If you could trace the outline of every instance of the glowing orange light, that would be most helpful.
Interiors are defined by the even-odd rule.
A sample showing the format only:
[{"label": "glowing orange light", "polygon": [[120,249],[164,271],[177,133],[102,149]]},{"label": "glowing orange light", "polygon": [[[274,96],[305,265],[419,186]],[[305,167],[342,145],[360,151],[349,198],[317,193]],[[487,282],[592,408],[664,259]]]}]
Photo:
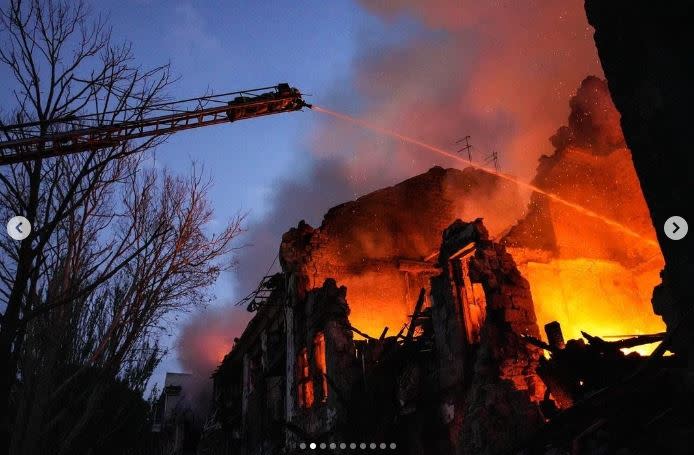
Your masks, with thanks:
[{"label": "glowing orange light", "polygon": [[[615,262],[605,260],[580,258],[582,259],[558,259],[545,263],[530,263],[521,270],[530,283],[537,319],[540,326],[552,321],[560,321],[565,339],[574,339],[581,338],[581,331],[598,336],[629,334],[637,335],[662,332],[665,328],[662,320],[654,314],[650,307],[649,298],[650,289],[659,281],[659,264],[639,275],[635,275],[625,267]],[[650,353],[655,346],[647,345],[630,350],[645,354]]]},{"label": "glowing orange light", "polygon": [[320,112],[365,128],[400,140],[420,147],[458,161],[464,162],[468,165],[512,182],[520,186],[539,193],[546,196],[552,200],[571,208],[589,217],[599,219],[611,227],[651,245],[658,246],[658,244],[655,240],[645,237],[626,226],[618,222],[586,208],[578,204],[569,201],[553,193],[548,192],[530,183],[518,179],[512,176],[498,172],[494,169],[487,166],[464,159],[454,153],[399,133],[389,129],[374,125],[363,120],[352,117],[348,115],[339,113],[314,105],[313,110]]},{"label": "glowing orange light", "polygon": [[[533,253],[521,247],[512,252],[522,273],[530,283],[539,327],[554,320],[561,322],[566,339],[580,338],[582,330],[594,335],[642,334],[663,332],[663,321],[653,313],[650,303],[650,292],[660,280],[659,275],[663,262],[654,233],[640,228],[640,233],[609,216],[600,213],[611,213],[614,209],[611,198],[594,197],[592,182],[571,180],[573,170],[560,175],[551,191],[502,173],[482,164],[472,162],[454,153],[366,121],[314,105],[316,111],[458,161],[545,196],[550,201],[546,215],[550,219],[558,247],[554,257],[533,259]],[[339,281],[348,288],[348,299],[352,312],[349,318],[355,326],[373,336],[378,336],[385,325],[397,331],[407,319],[414,301],[409,302],[392,291],[402,286],[379,273],[373,278],[364,273],[359,275],[342,275]],[[571,150],[572,165],[589,167],[606,178],[614,175],[636,192],[640,189],[634,170],[617,161],[625,155],[617,153],[609,159]],[[619,201],[621,207],[631,207],[631,214],[648,213],[643,198],[638,195]],[[653,344],[632,349],[641,353],[650,353]],[[381,289],[383,295],[375,295],[375,289]],[[583,202],[572,202],[564,197]],[[625,234],[623,238],[614,233]]]}]

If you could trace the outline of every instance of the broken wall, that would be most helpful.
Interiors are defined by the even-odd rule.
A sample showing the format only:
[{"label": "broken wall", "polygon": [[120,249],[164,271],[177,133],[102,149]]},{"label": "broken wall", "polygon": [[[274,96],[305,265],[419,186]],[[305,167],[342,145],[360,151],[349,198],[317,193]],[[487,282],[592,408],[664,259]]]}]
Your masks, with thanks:
[{"label": "broken wall", "polygon": [[[521,275],[510,254],[506,252],[504,246],[490,241],[481,219],[469,223],[456,221],[445,230],[438,263],[442,270],[441,274],[432,279],[432,312],[437,352],[441,393],[441,411],[447,426],[455,454],[493,454],[507,451],[538,427],[541,421],[536,402],[543,397],[544,387],[535,372],[541,353],[523,341],[521,335],[539,336],[529,284]],[[484,295],[484,314],[480,319],[465,309],[476,300],[467,290],[473,287],[460,285],[459,273],[467,273],[471,283],[481,285]]]},{"label": "broken wall", "polygon": [[[320,227],[313,229],[305,223],[285,234],[280,255],[284,270],[302,269],[306,282],[301,285],[309,289],[321,286],[325,279],[332,277],[348,288],[351,312],[350,319],[353,326],[377,338],[384,327],[389,327],[391,333],[397,333],[406,321],[412,305],[422,287],[429,288],[429,278],[438,272],[434,266],[435,254],[438,250],[441,232],[453,220],[460,217],[489,217],[492,231],[499,233],[516,221],[524,207],[516,185],[493,175],[470,167],[462,170],[434,167],[425,173],[330,209],[326,214]],[[298,247],[289,249],[289,243],[294,243]]]},{"label": "broken wall", "polygon": [[[538,319],[543,324],[555,320],[560,320],[568,338],[580,337],[580,330],[607,335],[655,333],[662,331],[663,325],[650,309],[650,299],[653,287],[659,282],[659,273],[663,265],[663,257],[655,241],[656,235],[634,166],[631,151],[627,148],[619,122],[620,116],[611,99],[607,84],[601,79],[591,76],[586,78],[570,101],[570,110],[566,125],[559,128],[552,138],[553,153],[541,157],[532,184],[581,207],[570,207],[538,192],[531,196],[527,214],[502,239],[531,286]],[[619,223],[636,234],[631,235],[611,221]]]},{"label": "broken wall", "polygon": [[310,268],[307,259],[311,254],[315,239],[316,230],[303,222],[283,236],[280,252],[280,260],[284,273],[288,292],[284,311],[287,330],[286,343],[286,407],[285,418],[288,423],[285,442],[287,447],[297,447],[300,442],[328,434],[335,440],[340,440],[340,429],[344,419],[345,400],[352,388],[356,373],[354,346],[348,318],[350,310],[346,300],[346,287],[337,285],[334,279],[327,277],[320,287],[310,286]]}]

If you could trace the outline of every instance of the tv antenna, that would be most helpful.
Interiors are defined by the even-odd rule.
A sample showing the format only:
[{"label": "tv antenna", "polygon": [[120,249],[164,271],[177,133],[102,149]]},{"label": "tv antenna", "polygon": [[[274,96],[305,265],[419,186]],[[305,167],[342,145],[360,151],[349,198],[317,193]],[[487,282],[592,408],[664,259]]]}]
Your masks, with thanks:
[{"label": "tv antenna", "polygon": [[470,135],[466,135],[465,137],[455,142],[459,144],[464,142],[464,145],[456,152],[459,153],[465,151],[467,152],[468,158],[470,163],[472,163],[472,159],[471,152],[472,146],[469,142],[470,138]]},{"label": "tv antenna", "polygon": [[497,151],[492,151],[485,159],[484,164],[493,164],[495,170],[498,174],[500,171],[499,160],[499,156]]}]

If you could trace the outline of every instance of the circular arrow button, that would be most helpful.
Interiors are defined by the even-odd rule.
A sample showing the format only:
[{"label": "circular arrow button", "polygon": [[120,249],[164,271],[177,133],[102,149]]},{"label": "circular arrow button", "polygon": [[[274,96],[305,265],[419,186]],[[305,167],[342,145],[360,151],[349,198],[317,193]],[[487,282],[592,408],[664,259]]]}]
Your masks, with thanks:
[{"label": "circular arrow button", "polygon": [[679,216],[672,216],[667,219],[664,225],[664,232],[669,239],[674,240],[679,240],[685,237],[688,231],[688,225],[685,219]]},{"label": "circular arrow button", "polygon": [[19,241],[23,240],[29,236],[31,232],[31,225],[29,221],[25,217],[21,216],[15,216],[9,220],[6,226],[8,235],[13,239]]}]

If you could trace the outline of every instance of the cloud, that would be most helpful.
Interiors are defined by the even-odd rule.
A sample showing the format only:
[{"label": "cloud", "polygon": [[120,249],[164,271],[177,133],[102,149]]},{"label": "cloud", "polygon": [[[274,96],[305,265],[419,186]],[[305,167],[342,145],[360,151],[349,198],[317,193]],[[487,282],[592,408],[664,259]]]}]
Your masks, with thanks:
[{"label": "cloud", "polygon": [[[395,26],[402,16],[419,21],[424,30],[415,31],[409,39],[380,48],[364,47],[354,63],[354,74],[333,93],[315,94],[316,103],[330,109],[344,111],[381,126],[399,131],[448,150],[455,150],[457,139],[471,134],[475,160],[482,160],[492,150],[499,152],[502,171],[530,180],[534,174],[539,156],[552,150],[549,139],[566,118],[568,102],[580,82],[589,74],[602,74],[581,0],[469,2],[454,0],[419,1],[415,0],[359,0],[366,11]],[[270,208],[264,216],[250,225],[244,243],[252,245],[241,251],[236,282],[237,295],[244,295],[256,286],[277,254],[282,233],[302,219],[316,226],[328,208],[384,186],[388,186],[438,165],[445,167],[460,166],[446,158],[327,118],[318,118],[316,128],[311,137],[309,171],[277,182],[268,204]],[[209,328],[206,322],[193,321],[193,328],[184,332],[181,344],[197,345],[196,335]],[[240,320],[228,323],[228,331],[238,335],[242,329]],[[228,315],[238,315],[237,310],[229,310]]]},{"label": "cloud", "polygon": [[170,29],[171,41],[175,46],[177,55],[184,53],[189,57],[206,54],[215,53],[223,51],[222,45],[218,37],[210,31],[211,27],[207,24],[205,19],[198,9],[190,2],[178,3],[173,9],[174,19]]}]

